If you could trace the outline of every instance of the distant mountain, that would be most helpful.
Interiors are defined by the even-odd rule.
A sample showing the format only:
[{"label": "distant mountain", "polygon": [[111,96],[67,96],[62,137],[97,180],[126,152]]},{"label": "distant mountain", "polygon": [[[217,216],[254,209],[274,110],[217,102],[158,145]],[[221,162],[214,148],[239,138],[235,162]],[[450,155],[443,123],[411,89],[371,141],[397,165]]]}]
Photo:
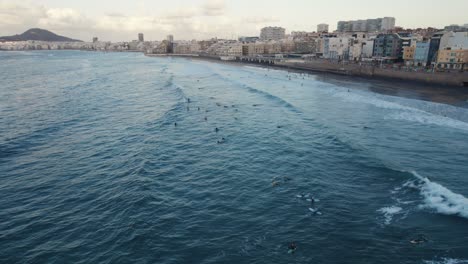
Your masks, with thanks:
[{"label": "distant mountain", "polygon": [[82,42],[81,40],[77,40],[57,35],[47,30],[37,28],[33,28],[28,30],[22,34],[20,35],[19,35],[0,37],[0,41],[23,41],[32,40],[41,41],[62,42]]}]

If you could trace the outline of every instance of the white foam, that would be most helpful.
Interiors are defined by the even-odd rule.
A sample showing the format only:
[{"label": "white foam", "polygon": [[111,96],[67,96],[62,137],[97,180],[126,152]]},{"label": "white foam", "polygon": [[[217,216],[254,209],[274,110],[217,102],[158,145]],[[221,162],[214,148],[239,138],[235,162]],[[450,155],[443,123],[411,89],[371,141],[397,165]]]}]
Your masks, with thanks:
[{"label": "white foam", "polygon": [[377,98],[377,96],[370,94],[366,96],[358,94],[359,93],[355,91],[351,92],[343,92],[339,91],[341,92],[335,92],[333,95],[342,99],[345,101],[349,102],[369,104],[379,108],[398,110],[421,111],[421,110],[414,108],[408,107],[397,103],[384,100]]},{"label": "white foam", "polygon": [[445,117],[423,112],[417,113],[401,112],[403,113],[396,113],[386,116],[386,119],[401,120],[413,122],[417,122],[423,124],[430,125],[434,125],[453,128],[468,131],[468,123],[447,117]]},{"label": "white foam", "polygon": [[425,264],[464,264],[468,263],[468,260],[464,260],[448,258],[445,258],[438,260],[424,261]]},{"label": "white foam", "polygon": [[419,207],[422,208],[435,210],[438,213],[448,215],[457,215],[468,219],[468,199],[462,195],[453,192],[447,188],[437,183],[431,181],[427,178],[421,176],[415,172],[412,172],[415,177],[417,177],[420,182],[417,186],[420,192],[424,199],[424,204]]},{"label": "white foam", "polygon": [[378,212],[380,212],[384,214],[385,220],[385,224],[388,225],[390,224],[392,220],[394,215],[399,214],[402,210],[402,208],[397,206],[392,206],[388,207],[384,207],[378,210]]}]

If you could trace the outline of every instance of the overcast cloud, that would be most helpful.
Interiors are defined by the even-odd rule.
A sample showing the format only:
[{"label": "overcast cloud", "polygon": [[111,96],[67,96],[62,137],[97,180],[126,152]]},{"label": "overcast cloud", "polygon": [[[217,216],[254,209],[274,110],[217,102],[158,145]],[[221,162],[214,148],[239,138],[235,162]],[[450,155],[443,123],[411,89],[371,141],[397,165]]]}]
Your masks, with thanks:
[{"label": "overcast cloud", "polygon": [[[438,1],[416,0],[409,2],[402,0],[395,0],[391,6],[382,7],[370,0],[363,0],[356,4],[334,0],[323,2],[304,0],[276,1],[222,0],[125,1],[119,0],[110,1],[84,0],[77,1],[67,0],[46,0],[24,1],[0,0],[0,35],[10,35],[22,33],[30,28],[37,27],[50,30],[58,34],[89,41],[95,35],[102,40],[125,41],[136,39],[138,33],[143,32],[147,40],[160,40],[170,33],[179,39],[205,39],[213,37],[230,37],[257,35],[262,26],[285,26],[289,30],[314,30],[318,23],[329,23],[333,30],[337,21],[343,19],[356,19],[395,16],[398,24],[406,27],[425,26],[442,26],[455,23],[468,23],[466,13],[468,9],[468,0],[454,0],[450,6]],[[425,7],[424,13],[416,12],[421,9],[412,9],[413,5],[421,5],[423,2]],[[442,12],[441,5],[451,12]],[[407,8],[393,8],[404,4]],[[450,8],[457,5],[456,9]]]}]

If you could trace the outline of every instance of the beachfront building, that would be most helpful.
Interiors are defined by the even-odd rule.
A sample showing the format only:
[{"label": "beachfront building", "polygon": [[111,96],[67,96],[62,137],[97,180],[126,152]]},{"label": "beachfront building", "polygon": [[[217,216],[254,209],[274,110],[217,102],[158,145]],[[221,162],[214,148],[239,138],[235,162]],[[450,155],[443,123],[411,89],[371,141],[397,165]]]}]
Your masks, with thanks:
[{"label": "beachfront building", "polygon": [[371,39],[363,41],[362,46],[361,58],[364,59],[369,59],[373,57],[374,39]]},{"label": "beachfront building", "polygon": [[343,21],[339,21],[337,25],[337,32],[373,32],[390,30],[395,27],[395,18],[391,17],[386,17],[382,18],[362,20]]},{"label": "beachfront building", "polygon": [[373,57],[379,60],[396,61],[402,59],[403,54],[402,50],[403,45],[403,41],[398,34],[380,34],[375,38],[374,42]]},{"label": "beachfront building", "polygon": [[305,54],[315,54],[316,52],[316,41],[314,40],[307,41],[303,40],[299,40],[299,41],[294,42],[294,53]]},{"label": "beachfront building", "polygon": [[435,64],[437,63],[437,59],[438,53],[440,47],[441,39],[445,33],[446,32],[436,32],[438,33],[434,33],[430,39],[429,44],[428,63],[431,64]]},{"label": "beachfront building", "polygon": [[242,56],[251,56],[251,57],[264,54],[265,52],[265,44],[261,43],[250,43],[246,44],[243,44],[242,47]]},{"label": "beachfront building", "polygon": [[417,66],[421,66],[426,67],[430,63],[429,60],[429,53],[430,43],[426,41],[427,42],[417,42],[415,48],[414,56],[413,61],[413,65]]},{"label": "beachfront building", "polygon": [[234,44],[230,44],[228,47],[227,55],[230,57],[238,57],[242,56],[243,52],[243,45],[240,43],[232,43]]},{"label": "beachfront building", "polygon": [[328,33],[329,31],[329,25],[327,24],[322,23],[322,24],[317,25],[317,32],[320,33]]},{"label": "beachfront building", "polygon": [[454,49],[468,49],[468,31],[463,31],[459,32],[448,32],[443,35],[440,42],[440,49],[445,49],[449,48]]},{"label": "beachfront building", "polygon": [[352,39],[347,37],[333,37],[331,38],[325,38],[324,47],[324,52],[323,57],[327,59],[336,60],[348,60],[349,58],[350,43],[352,42]]},{"label": "beachfront building", "polygon": [[278,42],[275,41],[272,41],[264,43],[264,54],[276,54],[281,53],[281,44]]},{"label": "beachfront building", "polygon": [[260,39],[265,41],[276,40],[280,40],[285,38],[286,34],[285,35],[286,30],[284,28],[280,27],[266,27],[261,29]]},{"label": "beachfront building", "polygon": [[407,47],[403,47],[403,60],[404,60],[406,65],[411,66],[409,65],[413,65],[415,52],[416,48],[415,46],[405,46]]},{"label": "beachfront building", "polygon": [[444,50],[440,50],[438,54],[437,65],[438,68],[445,69],[466,70],[466,66],[468,63],[468,49],[460,49],[454,50],[449,48]]},{"label": "beachfront building", "polygon": [[419,41],[416,43],[413,61],[413,65],[418,66],[428,66],[429,63],[430,65],[429,56],[430,42],[426,41]]}]

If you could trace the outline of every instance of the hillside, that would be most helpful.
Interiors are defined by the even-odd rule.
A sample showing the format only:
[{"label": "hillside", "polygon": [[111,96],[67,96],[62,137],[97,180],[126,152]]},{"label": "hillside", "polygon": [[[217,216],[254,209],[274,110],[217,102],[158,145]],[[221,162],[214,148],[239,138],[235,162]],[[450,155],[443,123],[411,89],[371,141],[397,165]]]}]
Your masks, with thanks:
[{"label": "hillside", "polygon": [[23,33],[19,35],[9,36],[0,37],[0,41],[24,41],[33,40],[40,41],[63,42],[82,42],[81,40],[77,40],[58,35],[54,33],[47,30],[36,28],[32,28],[34,29],[30,29]]}]

